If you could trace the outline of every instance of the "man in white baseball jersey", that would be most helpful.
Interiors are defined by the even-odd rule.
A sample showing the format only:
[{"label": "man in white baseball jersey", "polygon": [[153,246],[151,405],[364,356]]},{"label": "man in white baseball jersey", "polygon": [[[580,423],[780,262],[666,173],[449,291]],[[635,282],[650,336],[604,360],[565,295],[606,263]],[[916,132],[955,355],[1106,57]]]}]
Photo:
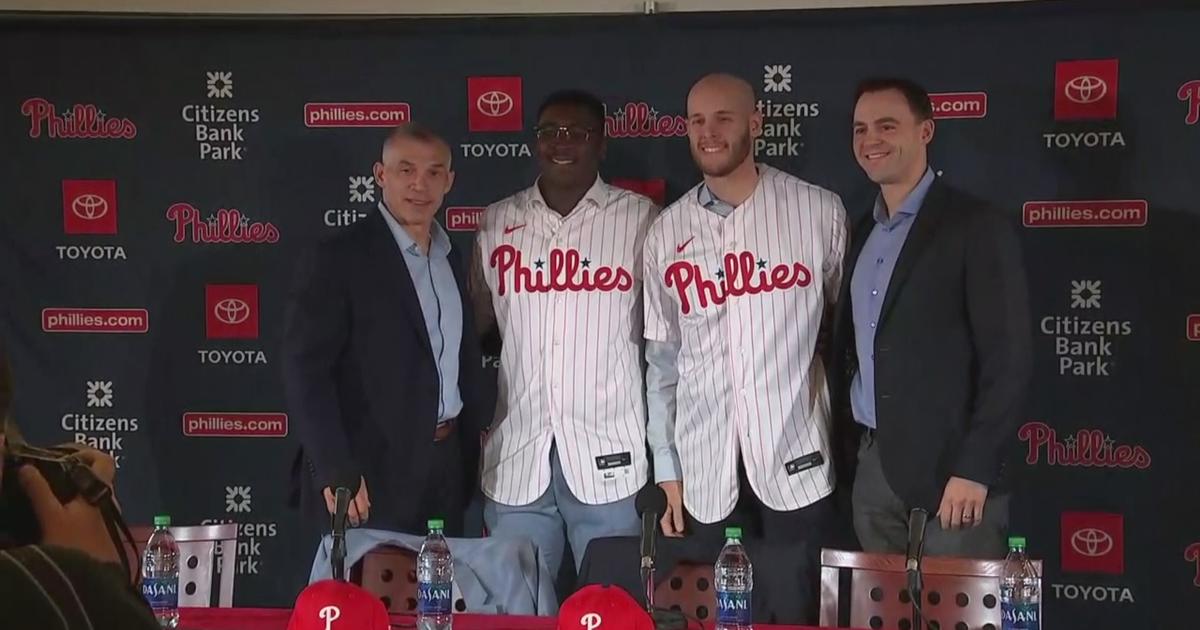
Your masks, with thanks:
[{"label": "man in white baseball jersey", "polygon": [[767,541],[820,540],[833,518],[834,477],[829,454],[829,399],[823,365],[815,350],[824,313],[837,293],[846,233],[846,212],[838,195],[753,160],[752,143],[762,132],[762,115],[756,112],[753,90],[743,79],[717,73],[697,81],[687,99],[689,139],[693,157],[705,180],[663,211],[650,229],[645,246],[648,436],[655,462],[655,479],[668,496],[668,509],[661,522],[664,535],[681,537],[686,529],[705,538],[719,535],[726,523],[759,525]]},{"label": "man in white baseball jersey", "polygon": [[533,186],[486,208],[477,237],[472,292],[483,333],[497,323],[502,341],[496,414],[484,447],[481,486],[485,496],[484,519],[492,535],[526,537],[534,541],[552,573],[556,575],[563,556],[564,528],[578,569],[590,540],[599,537],[637,534],[639,528],[633,497],[647,479],[642,351],[641,253],[646,231],[657,209],[648,198],[605,184],[597,173],[605,148],[603,104],[594,96],[577,90],[553,93],[539,108],[535,147],[541,175]]}]

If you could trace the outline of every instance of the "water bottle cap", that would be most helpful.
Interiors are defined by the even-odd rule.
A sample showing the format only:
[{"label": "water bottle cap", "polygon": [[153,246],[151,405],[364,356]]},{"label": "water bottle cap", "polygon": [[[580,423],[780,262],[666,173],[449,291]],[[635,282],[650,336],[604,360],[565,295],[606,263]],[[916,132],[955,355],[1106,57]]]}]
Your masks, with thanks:
[{"label": "water bottle cap", "polygon": [[742,536],[742,529],[739,527],[727,527],[725,530],[725,535],[727,539],[731,538],[740,540]]},{"label": "water bottle cap", "polygon": [[153,520],[154,527],[169,527],[171,524],[171,519],[169,515],[156,515]]},{"label": "water bottle cap", "polygon": [[444,529],[444,519],[429,519],[427,523],[429,530],[440,530]]},{"label": "water bottle cap", "polygon": [[1026,538],[1018,536],[1013,536],[1008,539],[1010,549],[1013,548],[1026,549]]}]

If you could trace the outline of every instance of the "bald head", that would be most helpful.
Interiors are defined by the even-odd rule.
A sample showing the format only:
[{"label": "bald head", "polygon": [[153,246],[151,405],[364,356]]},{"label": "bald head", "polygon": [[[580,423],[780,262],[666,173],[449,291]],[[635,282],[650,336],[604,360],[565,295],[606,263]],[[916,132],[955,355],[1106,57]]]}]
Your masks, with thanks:
[{"label": "bald head", "polygon": [[717,105],[722,109],[747,115],[755,110],[756,99],[752,86],[746,81],[736,76],[724,73],[714,73],[705,76],[695,83],[689,92],[688,101],[688,108],[689,116],[693,109],[694,104],[699,108],[705,108]]},{"label": "bald head", "polygon": [[722,73],[704,76],[690,90],[687,103],[688,133],[694,160],[706,177],[725,177],[736,172],[753,172],[753,140],[762,134],[762,117],[756,108],[756,99],[752,86],[741,78]]}]

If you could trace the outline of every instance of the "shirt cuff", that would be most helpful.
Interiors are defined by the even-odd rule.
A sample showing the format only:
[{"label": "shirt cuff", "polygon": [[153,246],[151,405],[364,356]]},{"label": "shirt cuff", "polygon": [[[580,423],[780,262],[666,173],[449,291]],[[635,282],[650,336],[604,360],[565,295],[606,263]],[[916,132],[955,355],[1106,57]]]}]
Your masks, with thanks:
[{"label": "shirt cuff", "polygon": [[654,450],[653,456],[655,484],[668,481],[678,481],[682,479],[682,474],[681,467],[678,456],[672,448],[668,447]]}]

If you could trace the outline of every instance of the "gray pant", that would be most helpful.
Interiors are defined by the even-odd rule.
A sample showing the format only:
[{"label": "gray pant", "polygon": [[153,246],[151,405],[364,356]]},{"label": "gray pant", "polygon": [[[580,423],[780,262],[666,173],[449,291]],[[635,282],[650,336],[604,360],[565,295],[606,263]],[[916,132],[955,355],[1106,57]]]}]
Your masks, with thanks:
[{"label": "gray pant", "polygon": [[[880,553],[905,553],[907,544],[907,526],[909,507],[892,490],[883,474],[877,440],[868,432],[863,435],[858,452],[858,463],[852,498],[855,531],[864,551]],[[1004,557],[1007,552],[1006,539],[1009,517],[1009,494],[996,496],[989,493],[985,503],[982,522],[976,526],[953,530],[944,530],[935,515],[930,515],[925,535],[924,556],[951,556],[986,559]]]}]

